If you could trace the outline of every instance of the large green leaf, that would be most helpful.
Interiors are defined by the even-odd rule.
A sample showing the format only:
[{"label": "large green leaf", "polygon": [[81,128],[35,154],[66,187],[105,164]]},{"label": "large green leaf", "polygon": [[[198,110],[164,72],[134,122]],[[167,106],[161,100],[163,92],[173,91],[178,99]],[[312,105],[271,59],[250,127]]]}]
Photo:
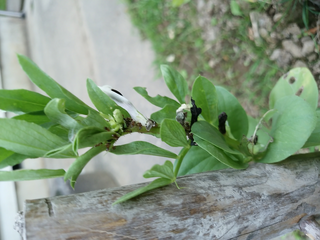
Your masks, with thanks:
[{"label": "large green leaf", "polygon": [[238,140],[240,141],[244,134],[246,137],[248,130],[248,120],[246,112],[236,98],[228,91],[224,88],[216,85],[216,89],[218,98],[218,114],[222,113],[220,112],[224,112],[227,114],[228,118],[227,120],[231,130],[232,135]]},{"label": "large green leaf", "polygon": [[155,164],[151,169],[146,171],[143,176],[145,178],[152,178],[157,177],[164,178],[168,179],[172,181],[175,181],[175,178],[173,170],[173,166],[172,162],[167,160],[163,165]]},{"label": "large green leaf", "polygon": [[170,158],[176,158],[177,156],[176,154],[169,151],[156,146],[150,143],[142,141],[136,141],[126,144],[117,146],[113,146],[116,148],[111,150],[109,150],[113,153],[119,155],[127,155],[140,154],[158,156]]},{"label": "large green leaf", "polygon": [[222,163],[206,151],[200,147],[196,146],[192,146],[184,158],[180,167],[178,175],[179,176],[210,171],[218,170],[227,168],[229,167]]},{"label": "large green leaf", "polygon": [[121,197],[116,201],[113,204],[113,205],[124,202],[137,196],[148,191],[165,186],[170,184],[174,181],[172,181],[166,178],[158,178],[150,183],[146,186],[139,188]]},{"label": "large green leaf", "polygon": [[20,163],[27,158],[28,158],[28,156],[16,153],[12,151],[4,149],[5,148],[0,148],[0,169],[9,166],[13,166]]},{"label": "large green leaf", "polygon": [[46,105],[50,100],[51,99],[38,93],[27,90],[22,89],[14,90],[8,90],[0,89],[0,109],[7,111],[15,112],[17,113],[21,112],[26,113],[33,112],[42,111]]},{"label": "large green leaf", "polygon": [[25,56],[21,55],[17,55],[20,64],[25,73],[26,73],[32,82],[45,92],[52,98],[61,98],[66,100],[66,108],[72,111],[83,114],[87,114],[89,107],[78,98],[71,93],[60,85],[45,73],[33,62]]},{"label": "large green leaf", "polygon": [[170,105],[166,105],[164,108],[158,111],[153,113],[150,117],[153,120],[159,124],[165,119],[173,119],[173,121],[176,117],[176,110],[179,109],[175,107],[177,106]]},{"label": "large green leaf", "polygon": [[168,119],[164,119],[161,124],[160,129],[160,136],[162,141],[173,147],[183,147],[188,145],[187,139],[186,138],[186,134],[184,129],[179,123],[174,120]]},{"label": "large green leaf", "polygon": [[206,151],[223,164],[228,166],[229,167],[237,169],[243,169],[247,168],[248,164],[238,161],[234,161],[231,157],[230,155],[226,154],[223,150],[208,142],[196,136],[194,136],[194,139],[199,146]]},{"label": "large green leaf", "polygon": [[167,105],[172,105],[176,107],[176,109],[180,107],[180,104],[174,100],[168,97],[164,96],[156,95],[158,96],[153,97],[149,96],[147,90],[146,92],[146,88],[140,87],[134,87],[134,90],[137,92],[152,104],[154,105],[162,108],[166,106]]},{"label": "large green leaf", "polygon": [[100,145],[92,148],[82,155],[76,158],[76,159],[71,165],[67,171],[64,177],[64,179],[65,181],[70,180],[70,185],[74,188],[76,181],[81,172],[87,163],[94,157],[100,153],[106,150],[106,146],[104,145]]},{"label": "large green leaf", "polygon": [[185,98],[188,93],[188,84],[181,74],[167,65],[161,65],[160,70],[161,68],[162,75],[169,89],[181,104],[185,102]]},{"label": "large green leaf", "polygon": [[45,115],[44,111],[39,111],[37,112],[32,112],[15,116],[11,119],[23,120],[28,122],[32,122],[38,124],[38,125],[42,125],[49,124],[50,123],[50,119]]},{"label": "large green leaf", "polygon": [[27,155],[31,157],[41,157],[45,155],[49,151],[67,144],[68,143],[56,135],[36,124],[14,119],[0,119],[0,146],[8,150],[14,151],[14,152]]},{"label": "large green leaf", "polygon": [[88,94],[92,102],[99,111],[107,115],[109,115],[113,116],[113,112],[115,109],[119,109],[125,118],[130,117],[130,116],[126,110],[119,106],[107,95],[90,79],[87,79],[87,88]]},{"label": "large green leaf", "polygon": [[277,111],[273,117],[272,126],[270,133],[274,140],[269,146],[266,155],[258,162],[268,163],[272,163],[281,161],[293,154],[301,148],[305,143],[315,128],[317,122],[317,118],[315,110],[313,110],[309,103],[308,103],[301,98],[296,96],[287,96],[280,99],[275,103],[274,107]]},{"label": "large green leaf", "polygon": [[68,129],[72,130],[76,132],[84,126],[79,123],[79,122],[70,116],[65,112],[65,99],[59,99],[55,98],[50,101],[47,105],[44,110],[45,113],[52,122],[59,124],[64,127]]},{"label": "large green leaf", "polygon": [[199,121],[195,123],[194,123],[192,127],[192,133],[198,137],[208,142],[225,151],[234,154],[242,154],[237,151],[230,148],[227,144],[223,136],[219,131],[219,130],[207,122],[205,121]]},{"label": "large green leaf", "polygon": [[33,180],[42,179],[55,178],[64,176],[65,172],[63,169],[54,170],[48,169],[41,169],[37,170],[25,170],[5,171],[0,171],[0,181],[20,181]]},{"label": "large green leaf", "polygon": [[216,91],[215,87],[210,81],[205,78],[201,76],[199,76],[195,81],[192,88],[192,92],[191,94],[194,101],[195,99],[196,106],[202,109],[202,110],[201,114],[206,121],[213,125],[217,127],[218,125],[218,100]]},{"label": "large green leaf", "polygon": [[320,144],[320,109],[317,109],[316,113],[317,115],[317,121],[316,126],[315,128],[306,142],[303,147],[304,148],[315,146],[319,146]]},{"label": "large green leaf", "polygon": [[271,110],[274,106],[278,100],[286,96],[298,95],[307,102],[309,103],[312,108],[316,109],[318,105],[318,89],[317,84],[312,74],[308,68],[303,67],[301,68],[295,68],[291,70],[280,78],[277,83],[272,90],[270,94],[269,101],[269,106]]}]

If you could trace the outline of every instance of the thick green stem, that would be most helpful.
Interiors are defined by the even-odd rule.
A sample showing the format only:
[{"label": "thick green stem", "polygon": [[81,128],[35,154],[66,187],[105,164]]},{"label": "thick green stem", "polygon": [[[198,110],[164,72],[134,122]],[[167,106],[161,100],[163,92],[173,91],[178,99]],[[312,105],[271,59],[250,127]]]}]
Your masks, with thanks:
[{"label": "thick green stem", "polygon": [[177,164],[174,171],[174,176],[177,177],[180,167],[185,156],[190,149],[191,147],[188,143],[188,146],[184,147],[180,153],[179,154],[177,160]]}]

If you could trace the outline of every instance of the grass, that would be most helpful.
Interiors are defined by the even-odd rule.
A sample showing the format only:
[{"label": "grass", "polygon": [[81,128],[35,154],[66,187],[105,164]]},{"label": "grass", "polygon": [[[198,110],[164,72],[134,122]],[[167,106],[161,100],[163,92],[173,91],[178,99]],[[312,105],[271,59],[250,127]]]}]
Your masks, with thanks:
[{"label": "grass", "polygon": [[[270,5],[267,3],[261,2],[249,3],[245,9],[237,9],[234,11],[229,10],[221,16],[211,15],[211,27],[219,26],[220,30],[220,36],[212,42],[206,42],[203,36],[203,31],[198,22],[201,13],[198,13],[195,1],[187,1],[178,7],[173,7],[172,0],[125,0],[132,22],[140,31],[142,37],[151,41],[156,57],[154,64],[157,70],[160,64],[168,64],[177,69],[188,81],[190,86],[199,74],[208,78],[216,85],[222,85],[226,87],[243,103],[258,107],[257,111],[249,112],[250,115],[258,116],[265,112],[267,108],[268,95],[278,78],[289,69],[281,69],[273,62],[268,57],[269,44],[262,39],[260,46],[256,46],[255,42],[251,40],[248,33],[248,29],[251,28],[251,21],[249,15],[250,11],[266,12]],[[292,1],[298,0],[291,0],[286,3],[287,15],[282,19],[286,21],[291,17],[290,8]],[[226,24],[233,20],[236,22],[237,26],[231,30],[225,28]],[[221,44],[220,52],[213,50],[217,44]],[[251,56],[245,60],[242,58],[245,56]]]},{"label": "grass", "polygon": [[0,10],[6,10],[6,0],[0,0]]}]

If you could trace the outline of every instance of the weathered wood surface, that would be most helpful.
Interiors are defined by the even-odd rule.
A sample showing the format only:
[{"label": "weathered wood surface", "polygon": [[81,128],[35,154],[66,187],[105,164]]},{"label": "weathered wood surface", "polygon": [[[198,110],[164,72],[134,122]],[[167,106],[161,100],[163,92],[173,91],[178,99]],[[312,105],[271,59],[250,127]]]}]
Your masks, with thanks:
[{"label": "weathered wood surface", "polygon": [[178,191],[174,184],[152,191],[125,203],[112,206],[111,204],[119,197],[143,185],[139,184],[73,195],[53,197],[52,198],[26,201],[24,217],[25,225],[25,238],[30,239],[248,239],[260,239],[267,240],[299,228],[299,222],[303,217],[320,213],[320,155],[318,154],[297,155],[279,164],[256,164],[251,166],[246,170],[234,170],[230,169],[186,176],[178,179],[179,187],[186,187]]}]

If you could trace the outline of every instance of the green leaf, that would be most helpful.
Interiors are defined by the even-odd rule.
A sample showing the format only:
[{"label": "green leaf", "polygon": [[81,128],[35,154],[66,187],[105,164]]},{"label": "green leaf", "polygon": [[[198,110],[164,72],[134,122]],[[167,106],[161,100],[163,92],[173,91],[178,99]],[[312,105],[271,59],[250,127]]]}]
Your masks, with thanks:
[{"label": "green leaf", "polygon": [[195,81],[192,88],[192,97],[198,108],[199,106],[202,110],[201,114],[206,121],[215,126],[218,126],[218,100],[216,91],[215,87],[210,81],[205,78],[201,76],[199,76]]},{"label": "green leaf", "polygon": [[119,109],[125,118],[130,117],[130,116],[126,110],[119,106],[107,95],[90,79],[87,79],[87,88],[88,94],[92,102],[99,111],[107,115],[109,115],[113,116],[113,112],[115,109]]},{"label": "green leaf", "polygon": [[48,128],[48,131],[58,136],[67,142],[70,142],[73,138],[74,136],[72,130],[70,133],[69,130],[65,128],[60,125],[53,125]]},{"label": "green leaf", "polygon": [[[270,131],[270,130],[263,125],[260,125],[260,126],[257,132],[258,138],[258,143],[263,145],[260,146],[264,148],[269,141],[271,137],[268,135]],[[259,121],[258,119],[255,119],[250,116],[248,116],[249,124],[249,128],[247,136],[247,138],[249,138],[253,137],[253,134],[257,125],[258,125]]]},{"label": "green leaf", "polygon": [[222,113],[220,112],[224,112],[227,114],[228,118],[227,120],[231,130],[232,134],[236,139],[240,141],[241,140],[243,135],[247,135],[248,129],[248,118],[246,112],[238,101],[229,91],[222,87],[216,85],[216,89],[218,98],[218,114]]},{"label": "green leaf", "polygon": [[113,146],[116,148],[110,151],[115,154],[120,155],[131,155],[140,154],[158,156],[170,158],[176,158],[177,156],[176,154],[169,151],[156,146],[150,143],[142,141],[137,141],[126,144],[117,146]]},{"label": "green leaf", "polygon": [[242,16],[242,13],[239,5],[237,1],[235,0],[231,0],[230,5],[231,13],[235,16]]},{"label": "green leaf", "polygon": [[161,68],[162,75],[169,89],[181,104],[185,102],[185,98],[188,93],[188,85],[186,81],[179,72],[166,65],[161,65],[160,70]]},{"label": "green leaf", "polygon": [[18,181],[35,180],[42,179],[55,178],[64,176],[65,172],[63,169],[54,170],[48,169],[41,169],[37,170],[25,170],[5,171],[0,171],[0,181]]},{"label": "green leaf", "polygon": [[227,168],[229,167],[222,163],[206,151],[200,147],[196,146],[192,146],[184,158],[180,167],[178,175],[179,176],[210,171],[218,170]]},{"label": "green leaf", "polygon": [[20,163],[27,158],[28,158],[28,156],[16,153],[12,151],[4,149],[5,148],[0,148],[0,169],[9,166],[13,166]]},{"label": "green leaf", "polygon": [[36,112],[32,112],[20,115],[15,116],[11,119],[23,120],[28,122],[32,122],[39,125],[44,125],[50,123],[50,119],[45,115],[44,111],[40,111]]},{"label": "green leaf", "polygon": [[317,115],[317,121],[316,126],[315,128],[306,142],[303,147],[304,148],[315,146],[316,146],[320,145],[320,109],[317,109],[316,113]]},{"label": "green leaf", "polygon": [[174,100],[168,97],[164,96],[156,95],[158,96],[153,97],[149,96],[147,90],[146,92],[146,88],[140,87],[134,87],[134,90],[137,92],[148,101],[152,104],[154,105],[162,108],[166,106],[167,105],[172,105],[176,107],[176,109],[180,107],[180,104]]},{"label": "green leaf", "polygon": [[7,111],[18,113],[21,112],[26,113],[33,112],[42,111],[46,105],[50,100],[51,99],[38,93],[27,90],[22,89],[14,90],[8,90],[0,89],[0,109]]},{"label": "green leaf", "polygon": [[97,128],[105,129],[106,127],[110,129],[110,125],[97,111],[93,110],[89,110],[89,113],[87,117],[81,120],[81,124],[83,125],[90,126],[99,127]]},{"label": "green leaf", "polygon": [[304,1],[303,3],[302,16],[303,21],[306,28],[307,30],[309,27],[309,12],[308,5],[308,1]]},{"label": "green leaf", "polygon": [[167,160],[163,165],[155,164],[151,169],[146,171],[143,175],[144,178],[151,178],[156,177],[165,178],[171,180],[172,182],[175,181],[175,178],[173,170],[173,166],[172,162]]},{"label": "green leaf", "polygon": [[274,142],[270,144],[266,153],[266,155],[258,162],[268,163],[272,163],[281,161],[293,154],[301,148],[305,143],[315,128],[316,127],[317,119],[316,113],[308,103],[301,98],[296,96],[288,96],[280,99],[276,102],[274,107],[277,111],[273,117],[272,126],[270,133],[274,140]]},{"label": "green leaf", "polygon": [[150,118],[159,124],[165,119],[171,119],[175,120],[176,116],[176,110],[179,109],[175,106],[171,105],[166,105],[164,108],[154,113],[150,116]]},{"label": "green leaf", "polygon": [[56,148],[49,151],[43,156],[46,158],[73,158],[78,156],[77,152],[73,151],[72,145],[71,143],[66,145],[65,145],[61,147]]},{"label": "green leaf", "polygon": [[183,147],[188,145],[187,139],[186,138],[186,134],[184,129],[179,123],[174,120],[168,119],[164,119],[161,124],[160,129],[160,136],[162,141],[173,147]]},{"label": "green leaf", "polygon": [[172,183],[172,181],[166,178],[158,178],[150,183],[146,186],[139,188],[121,197],[116,201],[113,204],[113,205],[124,202],[137,196],[154,189],[162,187],[168,185]]},{"label": "green leaf", "polygon": [[66,181],[67,181],[69,178],[71,187],[74,188],[76,181],[81,172],[87,163],[94,157],[100,153],[106,150],[106,146],[104,145],[99,145],[101,146],[94,147],[92,148],[82,155],[76,158],[76,159],[71,165],[67,171],[64,177],[65,182]]},{"label": "green leaf", "polygon": [[202,139],[195,135],[194,134],[194,139],[195,141],[199,146],[210,154],[218,160],[223,164],[235,169],[243,169],[247,168],[248,164],[238,161],[234,161],[231,157],[231,156],[226,154],[224,151],[210,143]]},{"label": "green leaf", "polygon": [[194,123],[192,127],[192,133],[198,137],[208,142],[225,151],[234,154],[241,154],[241,153],[237,151],[230,148],[227,144],[223,136],[219,131],[219,130],[205,121],[199,121],[195,123]]},{"label": "green leaf", "polygon": [[113,139],[113,135],[117,133],[114,132],[108,131],[95,127],[85,127],[78,131],[74,139],[73,144],[73,152],[77,152],[78,149],[88,147],[92,147],[100,143],[104,143],[108,140]]},{"label": "green leaf", "polygon": [[68,143],[56,135],[52,134],[50,131],[35,124],[19,120],[11,119],[0,119],[0,146],[8,150],[14,151],[14,152],[27,155],[31,157],[41,157],[45,155],[49,151],[67,144]]},{"label": "green leaf", "polygon": [[21,55],[17,55],[20,64],[25,73],[26,73],[32,82],[45,92],[52,98],[61,98],[66,100],[66,108],[72,111],[83,114],[87,114],[90,107],[84,103],[78,98],[71,93],[60,85],[45,73],[33,62],[25,56]]},{"label": "green leaf", "polygon": [[315,80],[312,74],[308,68],[302,67],[304,68],[295,68],[291,70],[280,78],[272,90],[270,94],[269,101],[269,106],[272,110],[277,101],[282,98],[286,96],[298,95],[307,102],[308,102],[313,109],[316,109],[318,105],[318,88]]},{"label": "green leaf", "polygon": [[53,99],[49,102],[44,110],[45,113],[48,117],[50,119],[55,123],[59,124],[64,127],[68,129],[72,130],[76,132],[84,126],[79,123],[79,122],[70,116],[65,112],[65,99],[60,99],[54,98],[56,99]]}]

